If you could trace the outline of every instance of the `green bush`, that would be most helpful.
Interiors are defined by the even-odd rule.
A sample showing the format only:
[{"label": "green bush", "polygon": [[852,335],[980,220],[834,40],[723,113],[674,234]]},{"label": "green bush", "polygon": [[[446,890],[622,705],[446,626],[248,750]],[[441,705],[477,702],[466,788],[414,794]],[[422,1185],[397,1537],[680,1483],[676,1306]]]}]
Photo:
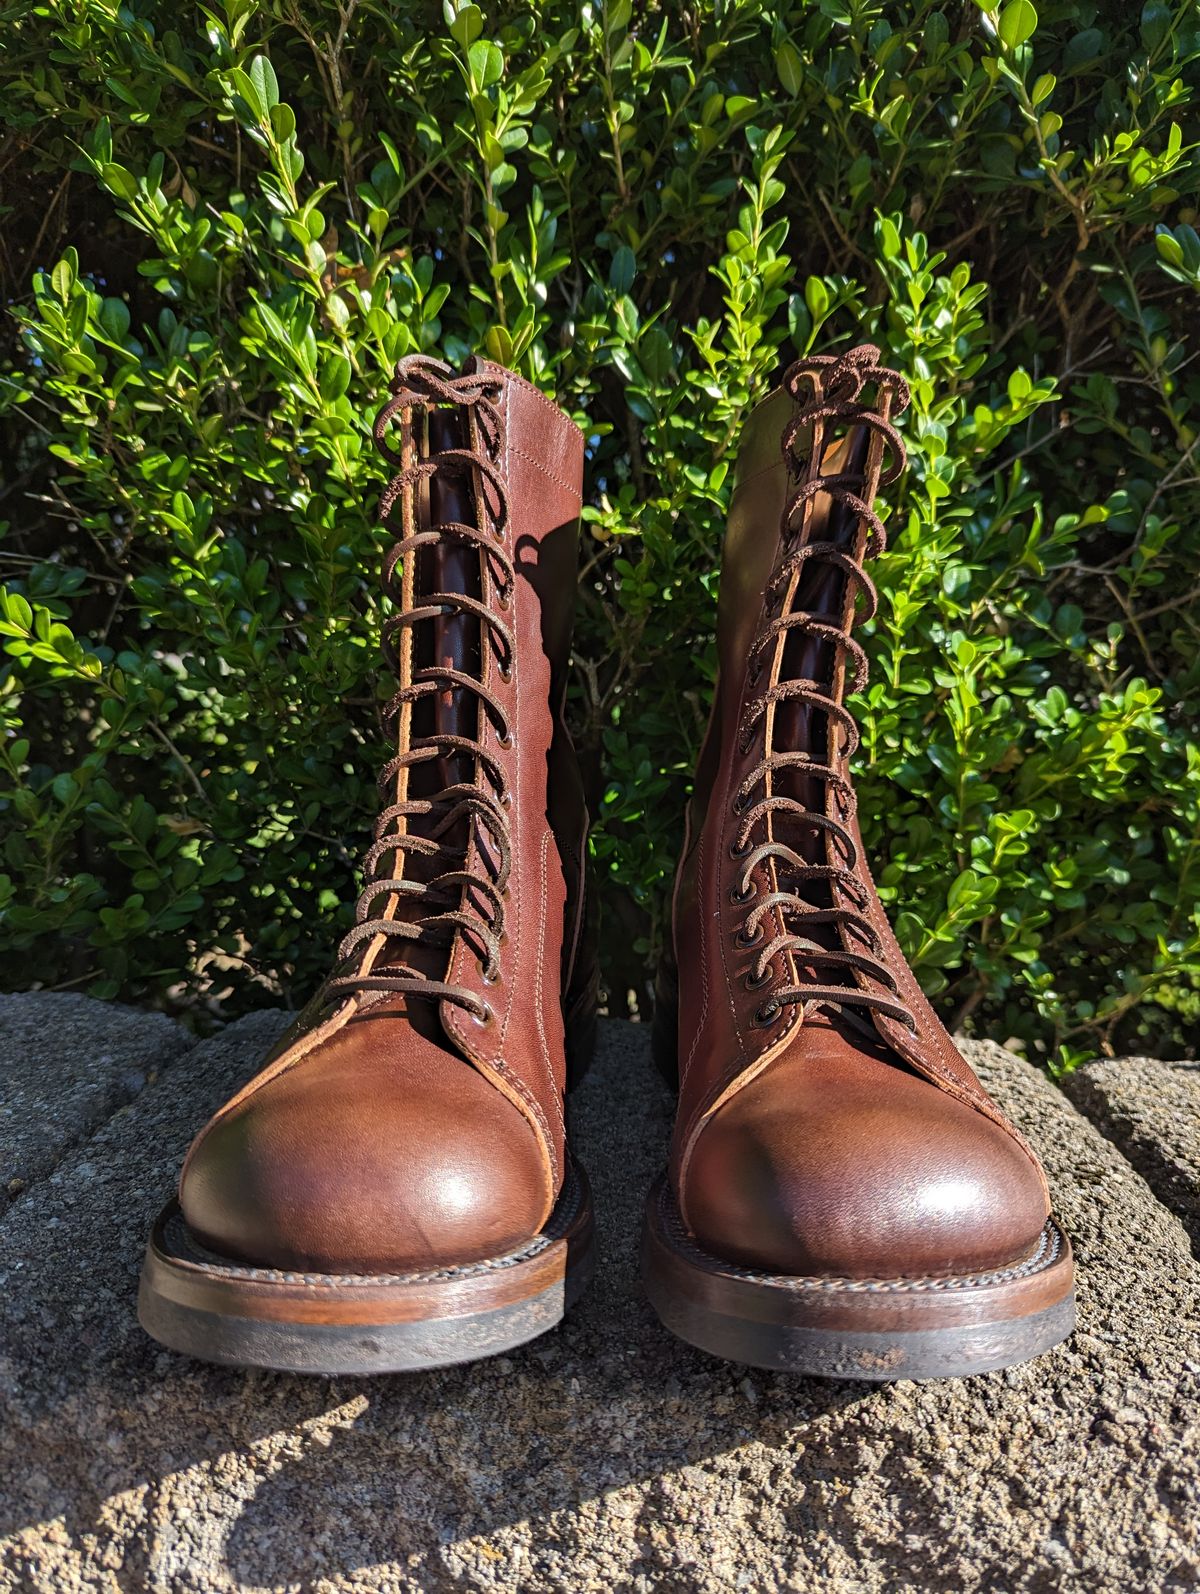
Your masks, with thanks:
[{"label": "green bush", "polygon": [[1098,1048],[1172,1051],[1194,1038],[1200,1010],[1200,597],[1200,273],[1194,107],[1200,28],[1193,4],[1010,0],[990,7],[911,0],[699,0],[683,5],[394,5],[381,0],[126,0],[3,0],[3,266],[11,336],[0,376],[3,439],[2,930],[5,980],[220,1012],[311,990],[348,915],[379,762],[377,459],[368,430],[395,359],[417,349],[457,361],[475,348],[518,367],[579,417],[591,440],[573,714],[590,781],[613,1000],[644,1000],[713,672],[713,603],[730,470],[747,410],[795,354],[875,339],[913,381],[909,475],[892,504],[862,720],[861,804],[883,891],[908,954],[948,1018],[1067,1064]]}]

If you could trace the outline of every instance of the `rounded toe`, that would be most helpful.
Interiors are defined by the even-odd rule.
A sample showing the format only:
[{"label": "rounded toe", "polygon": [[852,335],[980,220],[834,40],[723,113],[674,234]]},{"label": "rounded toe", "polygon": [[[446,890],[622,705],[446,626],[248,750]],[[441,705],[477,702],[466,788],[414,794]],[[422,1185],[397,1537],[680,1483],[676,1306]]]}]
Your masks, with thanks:
[{"label": "rounded toe", "polygon": [[391,1040],[376,1033],[370,1057],[355,1055],[351,1037],[338,1036],[267,1080],[212,1120],[193,1145],[180,1183],[180,1204],[190,1231],[208,1249],[238,1261],[275,1269],[344,1273],[402,1273],[465,1265],[509,1254],[535,1238],[552,1204],[549,1170],[541,1148],[524,1116],[472,1067],[397,1024]]},{"label": "rounded toe", "polygon": [[864,1278],[919,1277],[981,1272],[1013,1265],[1035,1251],[1048,1214],[1041,1174],[1020,1144],[997,1123],[919,1077],[866,1056],[860,1064],[823,1070],[784,1058],[738,1092],[701,1128],[686,1167],[685,1223],[700,1245],[718,1257],[776,1275]]}]

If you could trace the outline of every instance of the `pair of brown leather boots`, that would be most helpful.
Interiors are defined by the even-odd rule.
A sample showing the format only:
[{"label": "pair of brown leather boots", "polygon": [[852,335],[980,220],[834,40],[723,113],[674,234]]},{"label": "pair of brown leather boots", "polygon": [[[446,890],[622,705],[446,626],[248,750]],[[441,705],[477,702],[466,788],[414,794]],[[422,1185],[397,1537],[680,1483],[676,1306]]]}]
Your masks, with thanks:
[{"label": "pair of brown leather boots", "polygon": [[[564,1095],[584,1067],[594,1038],[598,978],[586,896],[584,791],[563,716],[575,586],[584,438],[567,416],[523,378],[481,359],[456,372],[425,356],[402,360],[375,436],[396,470],[380,510],[397,539],[386,561],[384,653],[398,685],[388,707],[396,738],[356,916],[331,976],[254,1078],[200,1132],[148,1248],[139,1306],[143,1325],[164,1344],[209,1360],[336,1374],[424,1368],[495,1354],[550,1329],[586,1284],[593,1259],[589,1188],[565,1132]],[[867,662],[851,628],[875,611],[866,563],[885,543],[874,499],[904,465],[894,418],[908,401],[904,382],[868,346],[795,364],[745,426],[724,551],[719,611],[719,682],[690,804],[655,1019],[655,1053],[680,1094],[668,1169],[648,1199],[643,1255],[645,1289],[664,1324],[692,1345],[742,1362],[835,1377],[890,1378],[972,1373],[1017,1362],[1061,1340],[1073,1326],[1073,1267],[1035,1155],[987,1095],[924,999],[884,917],[864,856],[849,768],[859,738],[844,698],[864,683]]]}]

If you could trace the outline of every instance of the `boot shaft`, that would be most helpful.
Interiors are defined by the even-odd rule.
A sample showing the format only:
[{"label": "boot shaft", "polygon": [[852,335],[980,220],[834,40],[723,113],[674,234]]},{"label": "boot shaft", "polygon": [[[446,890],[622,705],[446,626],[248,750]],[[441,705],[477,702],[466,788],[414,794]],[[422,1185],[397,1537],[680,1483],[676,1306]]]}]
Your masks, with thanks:
[{"label": "boot shaft", "polygon": [[869,561],[886,543],[874,497],[903,469],[903,449],[892,419],[908,400],[902,380],[879,365],[878,350],[865,346],[836,359],[800,362],[751,415],[743,435],[723,552],[718,613],[718,673],[711,719],[700,757],[673,902],[672,947],[663,991],[669,1004],[677,996],[682,1103],[676,1129],[676,1168],[704,1116],[817,1024],[923,1075],[990,1117],[1000,1116],[923,997],[886,920],[864,855],[851,772],[859,734],[844,699],[865,682],[866,660],[852,630],[876,609]]}]

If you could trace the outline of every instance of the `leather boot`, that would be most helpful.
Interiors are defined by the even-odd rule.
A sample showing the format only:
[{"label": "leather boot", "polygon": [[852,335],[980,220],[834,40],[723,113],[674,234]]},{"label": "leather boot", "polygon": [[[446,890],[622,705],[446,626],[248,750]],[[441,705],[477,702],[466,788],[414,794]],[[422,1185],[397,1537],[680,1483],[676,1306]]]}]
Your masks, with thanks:
[{"label": "leather boot", "polygon": [[1050,1216],[1045,1178],[1034,1153],[985,1092],[925,1000],[888,925],[865,861],[849,767],[859,735],[843,699],[866,682],[866,658],[850,630],[875,612],[875,591],[863,564],[885,547],[874,496],[903,470],[903,448],[892,419],[909,402],[904,382],[866,345],[839,357],[802,360],[755,410],[744,432],[724,549],[718,615],[719,672],[674,892],[671,947],[660,977],[655,1051],[680,1090],[668,1172],[650,1196],[642,1262],[647,1291],[664,1324],[694,1345],[734,1360],[828,1376],[881,1379],[970,1373],[1018,1362],[1062,1340],[1074,1324],[1070,1246]]},{"label": "leather boot", "polygon": [[591,1265],[591,1212],[586,1180],[570,1154],[563,1117],[566,1073],[579,1071],[593,1041],[597,980],[584,906],[585,811],[579,770],[562,718],[576,582],[583,437],[569,419],[523,378],[482,359],[458,373],[428,357],[402,359],[376,427],[376,442],[397,471],[381,502],[381,518],[397,537],[384,566],[384,588],[396,608],[384,624],[383,649],[397,684],[387,710],[396,752],[381,772],[382,803],[355,918],[332,974],[256,1075],[202,1130],[186,1158],[178,1195],[161,1217],[149,1244],[139,1299],[142,1325],[163,1344],[212,1361],[350,1374],[443,1365],[496,1353],[550,1329],[585,1283]]}]

